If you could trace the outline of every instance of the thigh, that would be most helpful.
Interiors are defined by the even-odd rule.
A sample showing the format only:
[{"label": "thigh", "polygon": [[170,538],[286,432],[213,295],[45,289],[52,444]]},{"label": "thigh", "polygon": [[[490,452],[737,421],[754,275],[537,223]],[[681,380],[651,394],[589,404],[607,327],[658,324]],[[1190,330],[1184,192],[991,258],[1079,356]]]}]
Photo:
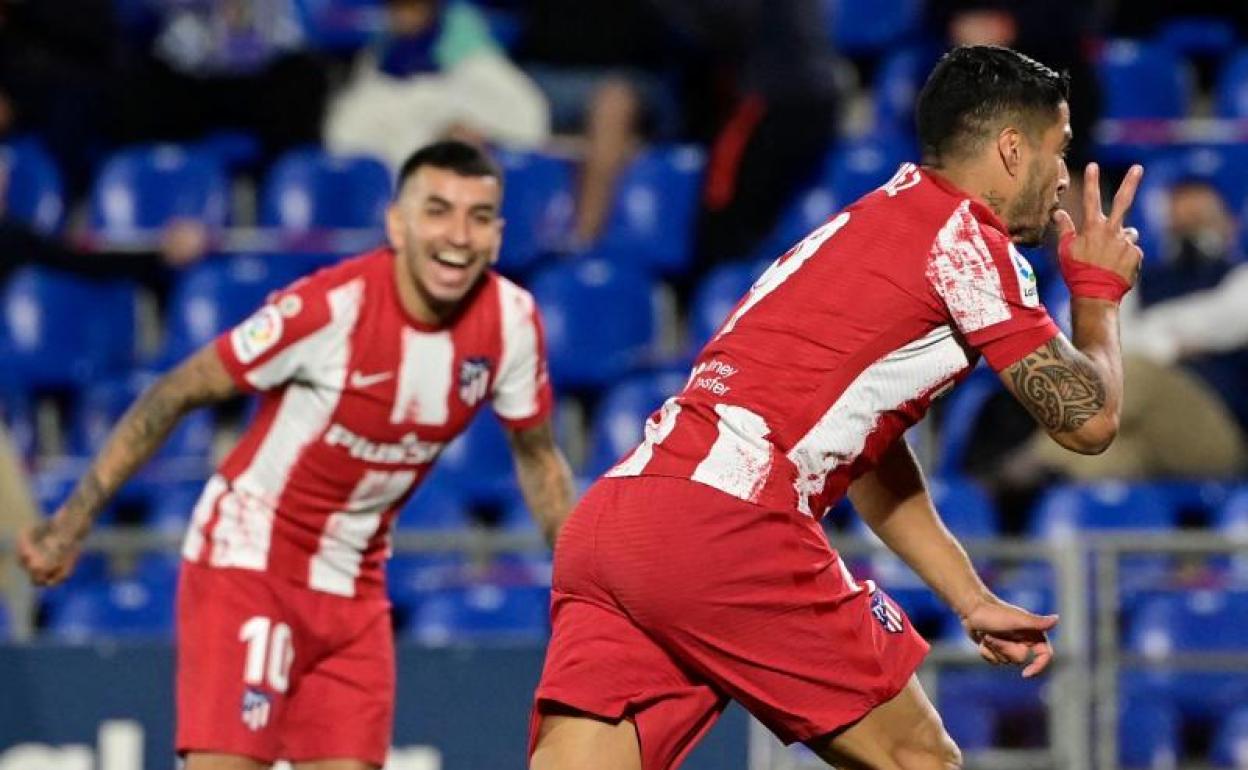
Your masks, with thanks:
[{"label": "thigh", "polygon": [[856,723],[833,733],[807,741],[807,746],[828,763],[842,770],[948,770],[960,767],[960,754],[955,744],[947,734],[936,710],[924,693],[916,678],[912,678],[906,687],[892,699],[878,706]]},{"label": "thigh", "polygon": [[579,770],[590,767],[606,770],[642,770],[643,766],[635,724],[626,718],[610,721],[576,713],[546,713],[541,719],[530,761],[530,770]]},{"label": "thigh", "polygon": [[184,770],[266,770],[270,767],[270,763],[259,761],[248,757],[235,755],[195,752],[186,755]]},{"label": "thigh", "polygon": [[785,742],[807,740],[853,722],[903,689],[929,649],[901,610],[871,583],[857,584],[830,547],[818,523],[795,512],[772,510],[745,502],[699,484],[672,479],[646,479],[646,492],[629,491],[598,532],[600,569],[627,616],[686,669],[740,702]]},{"label": "thigh", "polygon": [[351,608],[349,600],[326,596],[324,601],[343,605],[341,614],[322,616],[326,626],[319,631],[327,637],[336,626],[342,640],[330,647],[302,673],[297,688],[293,690],[282,727],[281,748],[283,757],[306,767],[322,766],[342,770],[359,767],[382,767],[391,743],[395,694],[395,661],[393,635],[388,609],[382,601]]},{"label": "thigh", "polygon": [[299,646],[285,621],[285,610],[273,587],[262,576],[235,569],[220,569],[184,564],[179,579],[177,625],[176,703],[177,709],[176,749],[183,754],[196,753],[250,757],[268,764],[279,758],[279,734],[292,678],[289,669],[292,652]]}]

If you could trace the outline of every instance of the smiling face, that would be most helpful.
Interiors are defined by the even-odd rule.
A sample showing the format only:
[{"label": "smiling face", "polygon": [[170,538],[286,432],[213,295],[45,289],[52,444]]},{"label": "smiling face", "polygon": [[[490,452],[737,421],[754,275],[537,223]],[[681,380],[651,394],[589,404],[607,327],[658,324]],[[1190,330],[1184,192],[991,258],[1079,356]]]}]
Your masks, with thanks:
[{"label": "smiling face", "polygon": [[492,176],[465,176],[448,169],[425,164],[407,179],[398,197],[387,211],[387,234],[400,262],[399,278],[409,289],[400,293],[415,298],[417,315],[435,323],[452,314],[498,256],[503,224],[499,211],[502,191],[500,181]]},{"label": "smiling face", "polygon": [[1025,149],[1024,162],[1025,171],[1020,181],[1018,190],[1004,215],[1013,241],[1023,245],[1033,246],[1042,243],[1058,207],[1061,195],[1070,184],[1065,158],[1072,136],[1068,105],[1064,102],[1059,105],[1055,121],[1045,128],[1038,140],[1024,142]]}]

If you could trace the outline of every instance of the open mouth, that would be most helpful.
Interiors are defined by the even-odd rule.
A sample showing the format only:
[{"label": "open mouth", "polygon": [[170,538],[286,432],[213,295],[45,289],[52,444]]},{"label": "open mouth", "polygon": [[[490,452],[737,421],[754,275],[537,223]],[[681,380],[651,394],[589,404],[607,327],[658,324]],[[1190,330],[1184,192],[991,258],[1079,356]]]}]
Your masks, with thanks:
[{"label": "open mouth", "polygon": [[440,251],[433,254],[433,260],[440,264],[451,268],[460,269],[466,268],[472,263],[472,258],[470,254],[462,252],[448,251]]}]

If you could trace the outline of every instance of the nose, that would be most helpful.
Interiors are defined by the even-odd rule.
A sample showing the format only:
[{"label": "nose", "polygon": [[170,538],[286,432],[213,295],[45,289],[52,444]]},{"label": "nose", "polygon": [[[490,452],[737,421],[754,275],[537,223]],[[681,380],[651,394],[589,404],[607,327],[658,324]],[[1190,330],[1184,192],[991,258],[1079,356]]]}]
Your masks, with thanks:
[{"label": "nose", "polygon": [[452,224],[449,230],[448,236],[451,244],[457,247],[464,247],[468,245],[469,241],[469,223],[467,214],[463,214],[453,218]]}]

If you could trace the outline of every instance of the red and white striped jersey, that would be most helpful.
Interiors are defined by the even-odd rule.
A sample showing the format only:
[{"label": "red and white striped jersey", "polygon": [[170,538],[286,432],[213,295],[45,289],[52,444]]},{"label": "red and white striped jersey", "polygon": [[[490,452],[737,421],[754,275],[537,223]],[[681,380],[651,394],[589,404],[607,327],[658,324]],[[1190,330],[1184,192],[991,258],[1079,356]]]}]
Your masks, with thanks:
[{"label": "red and white striped jersey", "polygon": [[216,340],[216,350],[240,389],[261,392],[256,419],[207,484],[195,508],[183,548],[183,558],[204,565],[265,571],[320,591],[346,596],[376,596],[384,591],[383,567],[392,520],[448,442],[459,434],[488,397],[503,423],[519,430],[547,419],[552,403],[539,314],[530,293],[489,271],[450,323],[435,328],[410,317],[399,302],[393,251],[382,249],[344,261],[276,292],[257,313]]},{"label": "red and white striped jersey", "polygon": [[1004,226],[991,210],[930,171],[905,163],[888,183],[837,214],[778,259],[753,286],[699,355],[684,391],[667,401],[647,422],[642,443],[606,475],[615,477],[645,475],[690,478],[745,500],[819,517],[842,496],[852,480],[873,467],[885,450],[926,413],[933,399],[967,375],[981,353],[996,370],[1005,369],[1059,333],[1039,299],[1033,271],[1010,242]]}]

